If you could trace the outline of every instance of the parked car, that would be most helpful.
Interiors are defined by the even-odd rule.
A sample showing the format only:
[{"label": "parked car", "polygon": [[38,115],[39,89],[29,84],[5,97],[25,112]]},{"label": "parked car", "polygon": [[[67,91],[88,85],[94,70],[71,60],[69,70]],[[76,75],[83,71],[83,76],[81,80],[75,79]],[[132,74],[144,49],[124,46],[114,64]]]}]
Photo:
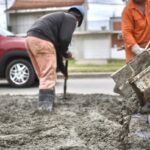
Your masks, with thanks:
[{"label": "parked car", "polygon": [[16,87],[28,87],[34,84],[36,78],[37,78],[34,70],[32,65],[25,47],[25,38],[23,37],[18,37],[16,36],[12,33],[8,31],[1,28],[0,29],[0,78],[6,78],[11,86]]}]

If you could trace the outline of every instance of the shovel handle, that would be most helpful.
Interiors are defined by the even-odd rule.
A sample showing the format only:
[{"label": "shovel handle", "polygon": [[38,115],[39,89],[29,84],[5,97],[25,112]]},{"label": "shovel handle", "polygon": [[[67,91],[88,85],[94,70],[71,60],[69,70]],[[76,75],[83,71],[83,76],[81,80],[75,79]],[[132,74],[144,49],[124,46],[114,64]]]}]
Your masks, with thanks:
[{"label": "shovel handle", "polygon": [[[64,97],[66,100],[66,96],[67,86],[67,78],[65,78],[64,81]],[[66,58],[65,63],[66,74],[68,77],[68,60]]]}]

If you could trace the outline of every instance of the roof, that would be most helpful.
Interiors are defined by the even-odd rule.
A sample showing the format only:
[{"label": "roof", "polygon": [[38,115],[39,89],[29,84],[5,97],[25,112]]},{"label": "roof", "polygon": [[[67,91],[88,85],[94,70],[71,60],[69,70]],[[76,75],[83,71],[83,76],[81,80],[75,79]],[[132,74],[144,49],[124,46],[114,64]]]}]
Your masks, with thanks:
[{"label": "roof", "polygon": [[80,5],[84,3],[84,0],[15,0],[14,3],[8,10],[14,10],[29,9],[43,8],[56,7],[62,7],[76,5]]}]

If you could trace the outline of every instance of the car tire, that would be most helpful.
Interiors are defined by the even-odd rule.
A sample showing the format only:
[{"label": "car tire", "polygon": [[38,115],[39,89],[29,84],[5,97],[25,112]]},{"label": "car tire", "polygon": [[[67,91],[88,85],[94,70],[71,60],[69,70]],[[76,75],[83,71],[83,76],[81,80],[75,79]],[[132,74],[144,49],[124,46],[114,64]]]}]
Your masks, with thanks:
[{"label": "car tire", "polygon": [[6,78],[11,86],[19,88],[20,87],[28,87],[34,84],[36,77],[35,72],[32,65],[30,61],[23,59],[17,59],[19,60],[14,60],[9,63],[6,69]]}]

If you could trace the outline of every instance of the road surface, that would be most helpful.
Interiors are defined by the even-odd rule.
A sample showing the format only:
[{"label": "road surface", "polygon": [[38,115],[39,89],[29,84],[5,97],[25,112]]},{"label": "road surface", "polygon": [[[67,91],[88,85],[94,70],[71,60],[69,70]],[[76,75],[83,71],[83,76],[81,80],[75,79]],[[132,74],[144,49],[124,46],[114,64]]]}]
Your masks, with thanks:
[{"label": "road surface", "polygon": [[[73,93],[90,94],[95,93],[112,94],[116,94],[113,92],[114,82],[111,78],[106,77],[108,78],[97,78],[91,79],[93,78],[75,79],[69,79],[67,85],[67,93]],[[13,95],[27,95],[25,94],[31,95],[38,94],[38,85],[34,85],[33,87],[27,88],[14,88],[10,87],[6,80],[0,80],[0,95],[8,94]],[[56,89],[56,93],[63,93],[63,83],[64,83],[63,79],[59,79],[57,80]]]}]

